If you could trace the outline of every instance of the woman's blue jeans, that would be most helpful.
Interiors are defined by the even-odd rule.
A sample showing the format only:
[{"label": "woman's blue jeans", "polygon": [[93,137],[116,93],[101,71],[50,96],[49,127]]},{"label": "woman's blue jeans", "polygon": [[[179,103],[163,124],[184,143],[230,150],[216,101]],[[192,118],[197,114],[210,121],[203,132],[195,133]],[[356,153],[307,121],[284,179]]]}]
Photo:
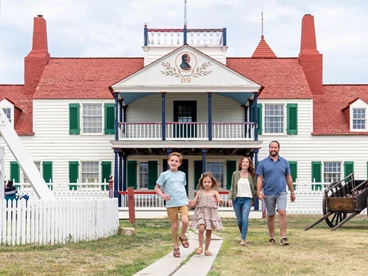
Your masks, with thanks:
[{"label": "woman's blue jeans", "polygon": [[247,233],[248,227],[248,223],[249,215],[252,204],[252,198],[241,197],[237,197],[233,202],[233,206],[236,216],[239,229],[242,236],[242,240],[246,240]]}]

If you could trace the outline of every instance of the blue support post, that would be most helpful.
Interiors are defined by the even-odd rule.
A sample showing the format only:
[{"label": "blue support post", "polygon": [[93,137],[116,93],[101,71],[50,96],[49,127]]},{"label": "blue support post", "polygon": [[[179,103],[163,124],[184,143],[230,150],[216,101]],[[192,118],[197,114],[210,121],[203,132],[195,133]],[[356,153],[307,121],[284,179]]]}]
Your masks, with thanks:
[{"label": "blue support post", "polygon": [[[252,101],[249,101],[249,122],[253,122],[252,111],[253,105]],[[252,131],[251,125],[248,130],[249,139],[250,137],[251,139],[252,135],[251,129]]]},{"label": "blue support post", "polygon": [[148,33],[147,24],[145,24],[144,27],[144,46],[147,46],[148,44]]},{"label": "blue support post", "polygon": [[166,139],[166,127],[165,110],[165,97],[166,93],[161,93],[162,107],[162,141],[165,141]]},{"label": "blue support post", "polygon": [[227,46],[227,32],[226,28],[223,28],[223,46]]},{"label": "blue support post", "polygon": [[118,120],[119,106],[118,93],[114,93],[115,105],[115,118],[114,122],[115,136],[115,141],[118,141],[119,139],[118,124]]},{"label": "blue support post", "polygon": [[[119,191],[123,191],[123,161],[122,163],[123,157],[123,153],[121,152],[119,152],[119,170],[118,168],[119,172]],[[125,169],[125,166],[124,167]],[[120,197],[119,198],[120,200]]]},{"label": "blue support post", "polygon": [[255,126],[254,129],[254,141],[258,141],[258,107],[257,105],[258,93],[253,93],[254,97],[254,122]]},{"label": "blue support post", "polygon": [[[115,157],[114,161],[114,197],[119,199],[120,197],[118,193],[118,182],[119,178],[118,174],[119,158],[119,149],[114,149],[114,153]],[[121,205],[118,206],[121,207]]]},{"label": "blue support post", "polygon": [[[170,148],[168,148],[167,151],[167,156],[168,156],[172,153],[172,149]],[[167,170],[171,169],[170,168],[169,164],[167,162]]]},{"label": "blue support post", "polygon": [[187,44],[187,29],[186,25],[184,25],[183,34],[184,38],[183,36],[183,43],[184,45]]},{"label": "blue support post", "polygon": [[212,141],[212,94],[210,91],[208,94],[208,140],[211,141]]},{"label": "blue support post", "polygon": [[202,173],[206,172],[207,170],[206,161],[206,157],[207,149],[202,149]]},{"label": "blue support post", "polygon": [[123,155],[123,169],[124,169],[122,173],[123,177],[123,185],[122,189],[123,191],[127,191],[127,172],[126,168],[128,167],[126,167],[127,161],[127,156]]}]

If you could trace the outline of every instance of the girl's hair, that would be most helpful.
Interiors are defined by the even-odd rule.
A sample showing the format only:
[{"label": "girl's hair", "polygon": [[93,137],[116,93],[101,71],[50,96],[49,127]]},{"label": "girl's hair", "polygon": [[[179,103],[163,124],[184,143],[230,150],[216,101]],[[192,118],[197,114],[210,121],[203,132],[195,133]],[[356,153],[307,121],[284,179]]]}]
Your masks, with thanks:
[{"label": "girl's hair", "polygon": [[220,184],[218,180],[213,176],[212,172],[208,171],[203,173],[202,172],[201,178],[200,176],[199,182],[196,188],[197,190],[204,189],[203,182],[204,178],[209,177],[212,181],[212,189],[217,190],[219,190],[220,186]]},{"label": "girl's hair", "polygon": [[255,175],[255,171],[252,159],[248,157],[243,157],[239,160],[238,165],[238,170],[241,170],[242,168],[242,163],[244,159],[246,159],[250,162],[249,163],[248,171],[254,179]]}]

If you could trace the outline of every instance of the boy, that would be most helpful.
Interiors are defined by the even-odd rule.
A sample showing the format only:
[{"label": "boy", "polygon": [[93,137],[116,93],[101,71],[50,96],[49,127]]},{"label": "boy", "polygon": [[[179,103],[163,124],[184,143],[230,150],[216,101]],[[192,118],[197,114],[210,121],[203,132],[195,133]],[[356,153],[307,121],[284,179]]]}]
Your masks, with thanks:
[{"label": "boy", "polygon": [[167,212],[168,218],[171,224],[171,232],[174,243],[174,248],[173,253],[174,257],[180,257],[180,251],[178,241],[178,213],[180,213],[182,224],[181,234],[179,238],[184,248],[189,247],[189,243],[185,235],[185,233],[188,227],[188,199],[185,188],[186,182],[186,177],[184,172],[178,170],[182,162],[182,154],[173,151],[168,158],[168,164],[170,169],[160,174],[160,175],[156,183],[155,192],[166,201]]}]

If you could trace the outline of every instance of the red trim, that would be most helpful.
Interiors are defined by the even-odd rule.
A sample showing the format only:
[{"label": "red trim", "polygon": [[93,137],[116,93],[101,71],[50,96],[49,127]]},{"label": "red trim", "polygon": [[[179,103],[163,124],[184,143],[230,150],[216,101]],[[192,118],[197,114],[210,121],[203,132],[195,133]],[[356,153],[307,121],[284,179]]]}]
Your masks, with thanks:
[{"label": "red trim", "polygon": [[[183,29],[162,29],[150,28],[146,30],[149,32],[183,32]],[[187,32],[223,32],[223,29],[187,29]]]},{"label": "red trim", "polygon": [[[148,195],[152,194],[156,194],[156,192],[152,191],[134,191],[134,194],[148,194]],[[128,191],[118,191],[118,195],[119,194],[125,195],[128,194]],[[229,194],[229,191],[219,191],[219,194]]]}]

